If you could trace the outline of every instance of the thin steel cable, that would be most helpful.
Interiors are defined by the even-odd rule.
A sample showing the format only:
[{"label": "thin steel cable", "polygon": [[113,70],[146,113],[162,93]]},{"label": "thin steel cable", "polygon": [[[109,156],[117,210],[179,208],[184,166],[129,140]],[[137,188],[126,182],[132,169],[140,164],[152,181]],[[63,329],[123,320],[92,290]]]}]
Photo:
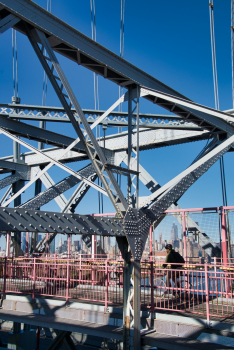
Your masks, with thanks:
[{"label": "thin steel cable", "polygon": [[[124,56],[124,31],[125,13],[125,0],[121,0],[121,11],[120,28],[120,57],[123,58]],[[119,99],[122,96],[123,92],[123,87],[120,87],[119,85]],[[122,103],[120,103],[119,107],[119,111],[123,112],[122,111]],[[121,129],[122,131],[122,128]]]},{"label": "thin steel cable", "polygon": [[17,43],[16,34],[16,30],[14,30],[15,34],[15,70],[16,76],[15,74],[16,80],[16,95],[18,98],[18,65],[17,50]]},{"label": "thin steel cable", "polygon": [[[45,72],[45,71],[44,69],[43,84],[43,88],[42,101],[42,105],[46,106],[47,94],[47,84],[48,78]],[[51,0],[47,0],[47,11],[51,12]],[[46,50],[44,50],[44,54],[46,57]]]},{"label": "thin steel cable", "polygon": [[14,29],[12,29],[12,44],[13,60],[13,88],[14,98],[15,96],[15,53],[14,38]]},{"label": "thin steel cable", "polygon": [[[92,40],[93,40],[96,42],[97,35],[96,37],[96,17],[95,0],[90,0],[91,16],[91,30]],[[93,75],[94,77],[94,100],[95,110],[99,110],[99,92],[98,77],[98,73],[97,75],[94,71]],[[98,193],[98,197],[99,213],[103,213],[103,194]],[[96,137],[98,136],[100,140],[100,124],[97,128],[96,126]],[[99,184],[99,177],[98,179],[98,186]],[[101,185],[102,187],[102,182]]]},{"label": "thin steel cable", "polygon": [[[212,58],[213,78],[214,88],[215,103],[215,107],[218,111],[219,109],[219,100],[218,83],[217,72],[216,51],[215,40],[214,19],[214,7],[213,0],[209,0],[209,4],[210,24],[211,46]],[[225,175],[224,162],[223,155],[220,159],[220,164],[221,184],[222,191],[223,205],[227,207],[227,199],[226,186]]]},{"label": "thin steel cable", "polygon": [[233,5],[234,0],[231,0],[231,57],[232,63],[231,61],[232,67],[232,91],[233,107],[234,109],[234,17],[233,13],[234,9],[234,3]]}]

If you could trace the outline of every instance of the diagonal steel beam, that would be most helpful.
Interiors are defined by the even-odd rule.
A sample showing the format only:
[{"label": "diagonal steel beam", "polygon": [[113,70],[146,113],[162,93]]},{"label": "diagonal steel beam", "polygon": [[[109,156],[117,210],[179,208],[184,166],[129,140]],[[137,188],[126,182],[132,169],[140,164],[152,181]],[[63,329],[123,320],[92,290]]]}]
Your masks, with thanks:
[{"label": "diagonal steel beam", "polygon": [[[192,101],[188,101],[182,98],[177,97],[170,95],[164,93],[159,91],[155,91],[141,87],[141,95],[150,99],[155,103],[168,110],[173,110],[173,113],[180,115],[181,114],[185,119],[189,120],[202,127],[206,127],[208,129],[212,132],[219,130],[219,132],[228,133],[229,136],[234,134],[234,117],[227,113],[223,112],[210,108],[200,105]],[[175,108],[179,107],[180,109]],[[205,122],[205,124],[201,122]]]},{"label": "diagonal steel beam", "polygon": [[9,15],[0,20],[0,34],[4,33],[7,30],[12,27],[20,21],[20,19],[12,14]]},{"label": "diagonal steel beam", "polygon": [[[50,163],[48,166],[47,166],[42,170],[29,182],[19,191],[13,196],[5,203],[4,202],[4,206],[6,206],[14,199],[20,194],[34,182],[35,182],[37,178],[41,177],[48,169],[51,165],[50,164],[55,164],[61,168],[74,175],[74,176],[87,182],[93,187],[99,190],[106,195],[106,193],[104,189],[88,180],[86,178],[82,177],[79,175],[74,171],[58,161],[54,159],[53,159],[44,153],[32,146],[20,139],[19,139],[10,133],[5,130],[1,128],[0,127],[0,132],[11,138],[21,144],[27,148],[34,151],[35,153],[43,155],[44,157],[48,159]],[[66,153],[69,147],[63,152]],[[70,146],[71,146],[72,149],[72,143]]]},{"label": "diagonal steel beam", "polygon": [[[45,71],[67,114],[77,134],[80,139],[91,162],[107,193],[119,216],[123,216],[123,215],[117,203],[119,198],[126,211],[127,209],[127,203],[120,189],[114,176],[111,171],[105,168],[106,159],[88,123],[72,90],[50,45],[44,34],[40,31],[36,29],[31,30],[27,29],[27,35]],[[84,136],[71,110],[72,104],[80,118],[90,140],[92,145],[86,141]],[[117,196],[116,198],[113,194],[110,185],[112,183]],[[103,174],[104,169],[110,182],[109,184]],[[49,57],[43,56],[44,47]],[[42,50],[38,45],[37,40],[40,40],[42,46]],[[102,165],[102,170],[99,169],[98,163]],[[95,159],[97,154],[99,161]],[[55,71],[57,72],[57,76],[55,76]],[[50,62],[51,66],[48,66]],[[65,92],[62,92],[64,88]]]},{"label": "diagonal steel beam", "polygon": [[[82,176],[82,178],[78,178],[73,175],[71,175],[64,179],[58,183],[50,187],[46,190],[28,201],[20,205],[21,208],[36,209],[40,208],[41,207],[49,202],[58,196],[76,185],[80,182],[83,177],[87,178],[94,173],[93,165],[89,165],[76,172]],[[68,204],[64,202],[61,206],[61,210]]]},{"label": "diagonal steel beam", "polygon": [[[196,227],[198,232],[199,238],[199,243],[202,247],[207,253],[207,255],[220,257],[221,255],[221,250],[206,234],[194,221],[188,214],[187,218],[188,222],[188,227]],[[151,193],[154,193],[157,189],[161,187],[155,179],[140,165],[139,166],[140,170],[140,173],[139,177],[142,183],[149,189]],[[122,158],[122,160],[126,165],[127,163],[126,156],[126,152],[120,152],[122,153],[117,156]],[[171,209],[181,209],[181,207],[177,204],[173,204],[168,208]],[[131,167],[131,168],[136,170],[136,162],[134,158],[132,158]],[[175,219],[178,220],[178,215],[175,215]],[[159,224],[159,222],[156,223]]]},{"label": "diagonal steel beam", "polygon": [[148,236],[150,225],[161,217],[166,209],[167,209],[180,198],[193,183],[198,179],[221,157],[234,145],[234,136],[231,136],[230,138],[224,141],[217,147],[191,166],[177,178],[177,182],[173,181],[169,190],[163,193],[161,197],[153,201],[150,205],[139,210],[131,208],[128,208],[124,221],[124,229],[133,254],[134,259],[140,260],[143,252],[146,240]]}]

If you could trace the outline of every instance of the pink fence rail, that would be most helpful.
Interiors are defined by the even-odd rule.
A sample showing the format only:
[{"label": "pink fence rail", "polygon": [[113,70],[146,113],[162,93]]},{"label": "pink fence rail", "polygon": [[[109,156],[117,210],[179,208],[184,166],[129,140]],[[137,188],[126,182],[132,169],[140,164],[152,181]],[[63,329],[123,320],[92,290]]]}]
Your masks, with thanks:
[{"label": "pink fence rail", "polygon": [[[70,259],[24,258],[3,258],[0,262],[0,269],[1,273],[0,288],[4,295],[8,293],[19,293],[33,296],[47,296],[59,298],[95,302],[104,304],[106,308],[111,305],[123,305],[123,261],[98,259],[82,259],[74,260]],[[178,269],[162,269],[162,264],[156,261],[141,261],[141,306],[150,309],[152,313],[158,310],[168,310],[182,312],[186,312],[203,315],[209,320],[211,316],[222,317],[234,317],[234,266],[227,264],[187,264]]]}]

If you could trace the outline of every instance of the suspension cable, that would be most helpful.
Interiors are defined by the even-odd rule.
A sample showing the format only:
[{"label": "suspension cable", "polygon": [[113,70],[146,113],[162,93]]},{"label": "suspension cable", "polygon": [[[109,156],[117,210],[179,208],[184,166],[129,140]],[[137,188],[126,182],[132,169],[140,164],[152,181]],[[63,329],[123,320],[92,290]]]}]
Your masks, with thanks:
[{"label": "suspension cable", "polygon": [[[125,13],[125,0],[121,0],[121,12],[120,29],[120,57],[123,58],[124,56],[124,31]],[[119,99],[122,96],[123,92],[123,87],[119,86]],[[123,112],[122,111],[122,103],[120,103],[119,106],[119,111]]]},{"label": "suspension cable", "polygon": [[233,107],[234,109],[234,13],[233,15],[234,7],[234,0],[231,0],[231,50],[232,68],[232,91]]},{"label": "suspension cable", "polygon": [[[219,109],[219,100],[218,85],[217,72],[216,53],[215,40],[214,19],[214,7],[213,0],[209,0],[209,4],[210,24],[211,46],[212,58],[213,78],[214,87],[215,107],[218,111]],[[223,155],[220,159],[220,163],[221,183],[222,190],[223,204],[225,206],[227,206],[227,201],[226,186],[225,175],[224,162]]]},{"label": "suspension cable", "polygon": [[12,43],[13,61],[13,89],[14,97],[17,97],[18,99],[18,66],[17,49],[17,45],[16,30],[12,29]]},{"label": "suspension cable", "polygon": [[[44,69],[43,84],[43,88],[42,101],[42,105],[46,106],[47,90],[47,80],[48,78],[45,72],[45,71]],[[51,12],[51,0],[47,0],[47,11]],[[44,50],[44,54],[46,57],[46,50]]]},{"label": "suspension cable", "polygon": [[[91,16],[91,27],[92,41],[93,39],[96,43],[96,17],[95,0],[90,0]],[[99,110],[99,94],[98,77],[98,73],[97,75],[94,71],[93,75],[94,77],[94,100],[95,110]],[[99,213],[103,213],[103,193],[102,195],[99,191],[98,193],[98,197]],[[100,125],[96,127],[96,138],[99,138],[100,140],[101,132]],[[98,186],[100,182],[100,181],[98,177]],[[101,185],[102,187],[102,182]]]}]

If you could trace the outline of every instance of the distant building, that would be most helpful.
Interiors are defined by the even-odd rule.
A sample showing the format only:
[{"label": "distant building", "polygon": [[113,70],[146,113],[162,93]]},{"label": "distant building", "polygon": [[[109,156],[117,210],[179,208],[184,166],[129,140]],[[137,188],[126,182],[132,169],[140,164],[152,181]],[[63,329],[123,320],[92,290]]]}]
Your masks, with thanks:
[{"label": "distant building", "polygon": [[173,223],[171,231],[171,240],[173,241],[177,239],[178,239],[178,228],[176,224],[174,223]]},{"label": "distant building", "polygon": [[50,252],[51,254],[55,254],[55,237],[52,242],[50,244]]}]

